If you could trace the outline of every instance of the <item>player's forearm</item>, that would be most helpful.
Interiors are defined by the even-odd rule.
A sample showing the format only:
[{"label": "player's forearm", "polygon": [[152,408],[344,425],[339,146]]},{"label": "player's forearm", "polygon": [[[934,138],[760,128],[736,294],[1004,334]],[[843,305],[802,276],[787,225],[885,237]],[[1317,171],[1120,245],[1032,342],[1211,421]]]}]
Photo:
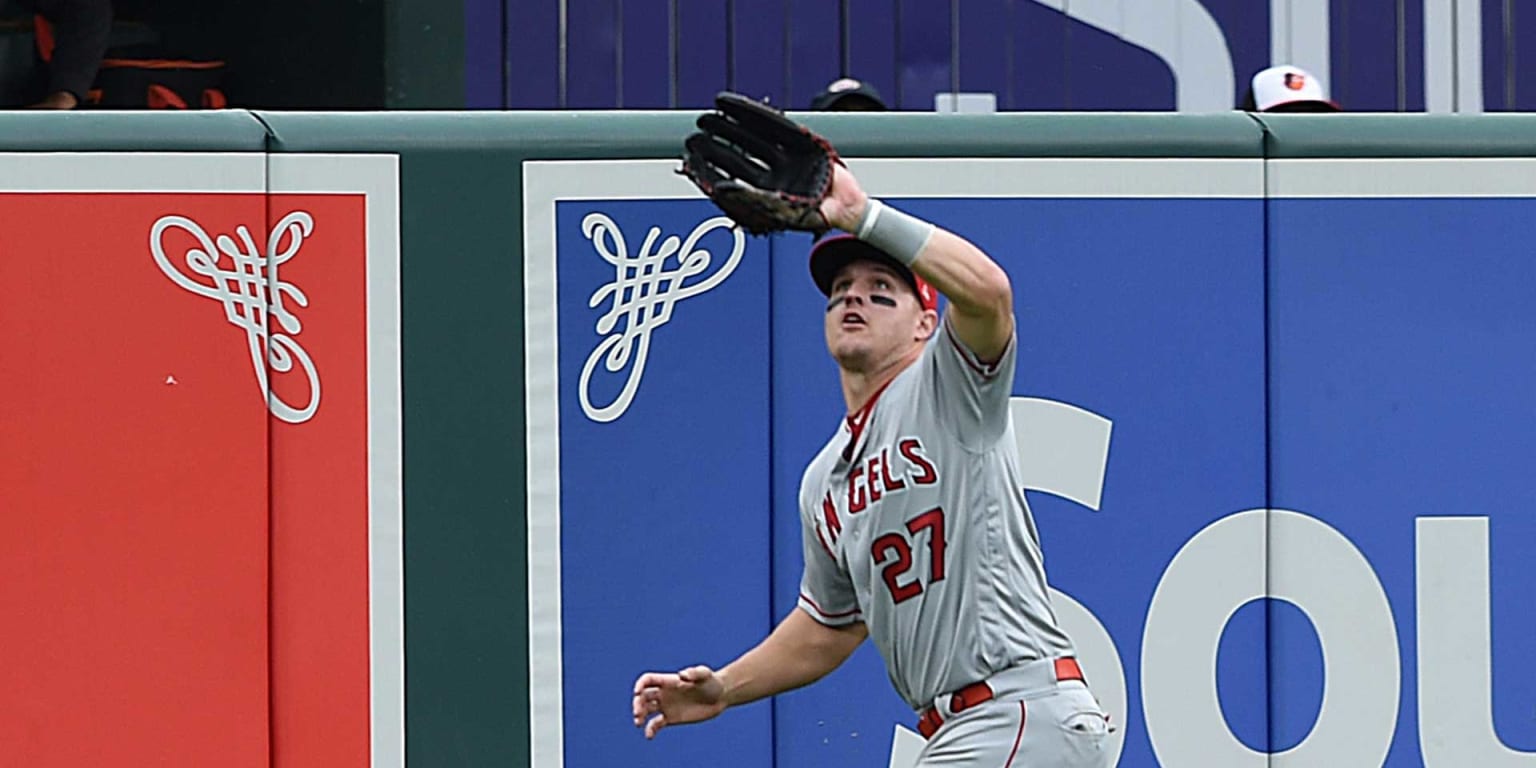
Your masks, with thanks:
[{"label": "player's forearm", "polygon": [[764,641],[718,672],[725,687],[725,700],[728,706],[743,704],[805,686],[825,676],[846,660],[868,634],[862,623],[836,628],[821,624],[796,608]]},{"label": "player's forearm", "polygon": [[930,222],[918,218],[882,201],[866,197],[845,223],[849,231],[906,264],[948,298],[952,307],[961,314],[978,318],[1011,315],[1012,289],[1007,273],[985,253],[968,240]]},{"label": "player's forearm", "polygon": [[1010,280],[1006,272],[993,260],[969,241],[945,229],[936,227],[933,234],[912,265],[912,269],[946,297],[955,311],[971,317],[999,317],[1011,315],[1013,294]]},{"label": "player's forearm", "polygon": [[967,239],[874,199],[864,198],[862,205],[854,205],[849,211],[858,211],[858,223],[849,231],[910,268],[948,298],[949,327],[962,343],[984,361],[995,361],[1005,352],[1013,336],[1012,287],[1007,274],[998,264]]}]

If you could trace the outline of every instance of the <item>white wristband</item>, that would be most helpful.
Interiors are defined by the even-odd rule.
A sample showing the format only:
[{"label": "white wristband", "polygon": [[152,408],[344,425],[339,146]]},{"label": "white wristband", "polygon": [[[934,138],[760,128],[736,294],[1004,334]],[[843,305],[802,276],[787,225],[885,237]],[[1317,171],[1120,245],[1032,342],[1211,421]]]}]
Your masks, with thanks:
[{"label": "white wristband", "polygon": [[869,198],[866,210],[857,227],[856,236],[905,265],[910,266],[928,242],[936,228],[933,224],[889,206],[874,198]]}]

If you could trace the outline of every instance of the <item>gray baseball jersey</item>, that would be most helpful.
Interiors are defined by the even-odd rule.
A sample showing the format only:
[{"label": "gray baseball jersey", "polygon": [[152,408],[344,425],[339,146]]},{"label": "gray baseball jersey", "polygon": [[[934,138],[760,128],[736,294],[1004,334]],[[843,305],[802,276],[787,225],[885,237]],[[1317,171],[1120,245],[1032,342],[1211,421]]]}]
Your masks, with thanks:
[{"label": "gray baseball jersey", "polygon": [[920,357],[844,423],[804,472],[800,492],[805,566],[798,606],[822,624],[837,626],[863,620],[898,693],[917,711],[942,694],[981,680],[1018,662],[1073,654],[1071,641],[1058,624],[1049,599],[1037,531],[1023,493],[1009,410],[1017,344],[1012,340],[999,362],[985,366],[943,323]]}]

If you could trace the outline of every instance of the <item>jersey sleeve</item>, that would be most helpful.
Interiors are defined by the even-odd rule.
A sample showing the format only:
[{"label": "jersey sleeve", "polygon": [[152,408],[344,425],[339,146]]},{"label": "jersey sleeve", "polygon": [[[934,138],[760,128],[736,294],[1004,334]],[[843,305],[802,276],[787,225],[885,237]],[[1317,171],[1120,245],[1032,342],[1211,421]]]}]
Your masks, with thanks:
[{"label": "jersey sleeve", "polygon": [[979,451],[992,447],[1006,432],[1010,416],[1009,407],[1017,355],[1017,333],[1010,340],[998,360],[988,363],[981,360],[953,331],[946,316],[925,350],[927,385],[933,389],[935,406],[940,422],[950,427],[952,434],[969,450]]},{"label": "jersey sleeve", "polygon": [[798,601],[798,607],[820,623],[829,626],[844,626],[863,620],[852,581],[837,559],[820,521],[802,504],[802,537],[804,564]]}]

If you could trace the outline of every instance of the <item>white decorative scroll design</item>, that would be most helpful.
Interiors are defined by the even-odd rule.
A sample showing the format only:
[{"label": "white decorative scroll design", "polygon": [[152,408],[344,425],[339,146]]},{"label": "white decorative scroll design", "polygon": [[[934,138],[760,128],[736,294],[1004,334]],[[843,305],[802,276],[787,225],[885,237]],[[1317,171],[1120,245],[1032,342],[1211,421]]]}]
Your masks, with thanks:
[{"label": "white decorative scroll design", "polygon": [[[283,217],[270,232],[265,252],[259,251],[247,227],[237,226],[234,238],[222,233],[213,239],[197,222],[183,216],[169,215],[161,217],[150,230],[150,245],[155,261],[165,275],[184,290],[221,302],[228,322],[245,331],[255,375],[271,414],[288,423],[302,423],[313,417],[321,400],[320,380],[314,362],[295,338],[302,330],[302,324],[287,303],[308,307],[308,297],[296,286],[279,279],[279,267],[294,257],[315,226],[311,214],[296,210]],[[308,401],[300,406],[285,401],[268,387],[268,368],[281,375],[295,370],[297,364],[308,384]],[[165,253],[164,237],[172,229],[180,229],[194,237],[197,244],[187,250],[178,264]],[[269,321],[275,321],[277,328],[269,328]]]},{"label": "white decorative scroll design", "polygon": [[[598,288],[589,299],[591,309],[611,301],[608,311],[596,320],[596,330],[603,338],[584,363],[579,382],[580,405],[588,418],[598,422],[610,422],[620,417],[632,403],[642,378],[654,331],[671,320],[674,306],[681,300],[709,291],[725,280],[737,268],[745,249],[745,235],[728,217],[715,217],[701,223],[684,239],[672,235],[660,240],[661,227],[651,227],[639,251],[630,257],[623,234],[610,217],[595,211],[583,219],[582,230],[600,256],[615,268],[614,280]],[[594,405],[590,395],[591,380],[600,361],[607,373],[624,376],[624,383],[618,395],[606,405]],[[722,229],[731,231],[734,240],[729,256],[722,260],[697,245],[709,232]],[[669,260],[673,260],[676,266],[668,270]],[[704,277],[691,283],[690,278]]]}]

